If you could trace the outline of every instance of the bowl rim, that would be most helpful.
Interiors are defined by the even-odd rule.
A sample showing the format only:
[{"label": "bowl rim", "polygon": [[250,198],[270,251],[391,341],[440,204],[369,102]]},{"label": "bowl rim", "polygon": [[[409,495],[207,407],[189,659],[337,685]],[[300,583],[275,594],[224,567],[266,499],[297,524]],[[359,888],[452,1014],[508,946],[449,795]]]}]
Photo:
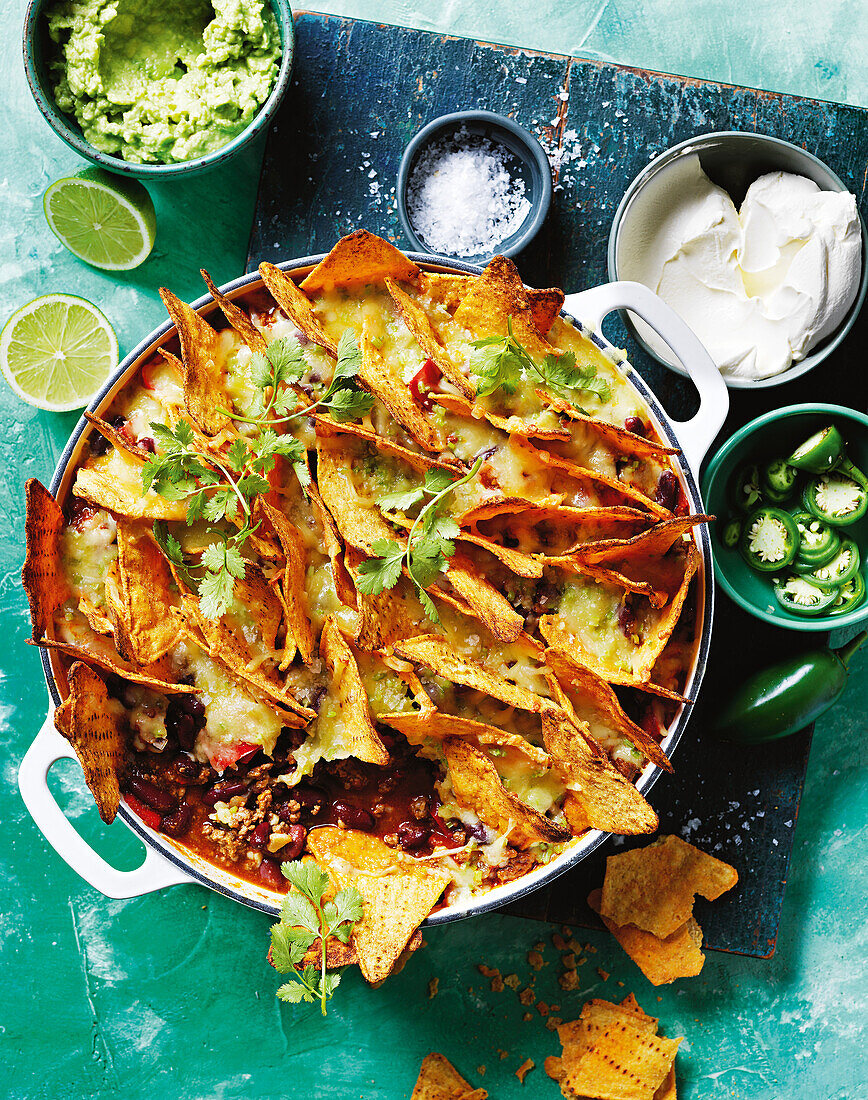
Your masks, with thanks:
[{"label": "bowl rim", "polygon": [[[834,404],[807,402],[772,410],[757,417],[737,430],[713,455],[702,478],[702,493],[704,498],[709,497],[725,461],[757,431],[776,420],[804,415],[828,415],[834,418],[844,418],[856,423],[868,431],[868,415],[847,407]],[[868,599],[861,607],[842,615],[784,619],[779,615],[756,606],[737,589],[719,563],[717,551],[713,549],[714,574],[722,588],[737,605],[755,617],[774,626],[799,632],[820,632],[856,626],[868,620]]]},{"label": "bowl rim", "polygon": [[527,152],[526,160],[536,165],[541,177],[541,195],[517,232],[515,239],[509,246],[498,248],[495,253],[509,257],[516,255],[529,245],[544,223],[551,205],[553,189],[551,166],[545,151],[537,137],[513,119],[495,112],[484,110],[463,110],[448,113],[431,119],[414,134],[402,153],[397,175],[396,194],[397,210],[402,227],[413,248],[424,255],[444,261],[473,264],[479,257],[465,259],[431,251],[427,243],[417,233],[412,224],[407,207],[406,198],[409,181],[414,162],[421,149],[432,141],[439,132],[459,128],[463,122],[485,122],[509,132]]},{"label": "bowl rim", "polygon": [[[627,209],[634,198],[660,170],[677,158],[692,152],[701,152],[703,147],[723,139],[735,141],[751,141],[787,149],[815,165],[837,185],[830,189],[850,193],[849,189],[830,166],[808,150],[776,136],[749,131],[725,130],[695,135],[665,149],[639,171],[629,184],[615,212],[610,229],[607,248],[607,270],[610,281],[618,280],[617,249],[618,235]],[[821,364],[842,342],[850,332],[868,295],[868,226],[857,204],[862,244],[860,283],[850,309],[836,330],[815,350],[777,375],[759,379],[742,378],[721,374],[728,388],[753,390],[783,385],[800,377]],[[663,366],[686,377],[688,373],[681,365],[667,362],[658,355],[638,332],[627,310],[619,310],[622,320],[631,335],[646,353]]]},{"label": "bowl rim", "polygon": [[[279,913],[279,896],[205,860],[145,825],[121,797],[118,813],[126,825],[147,844],[196,882],[247,906],[274,916]],[[693,530],[702,561],[697,574],[697,629],[692,660],[683,693],[692,703],[681,704],[661,745],[668,754],[674,751],[684,732],[707,669],[710,651],[715,594],[715,582],[710,534],[707,524]],[[588,834],[568,847],[560,856],[514,881],[492,889],[480,897],[444,909],[428,916],[422,926],[444,924],[496,910],[529,894],[575,867],[609,838],[610,834],[591,829]],[[566,312],[561,313],[619,365],[629,382],[645,400],[662,439],[675,447],[679,446],[672,422],[650,387],[606,338]],[[175,324],[168,318],[134,347],[91,401],[87,411],[94,412],[113,399],[139,366],[175,332]],[[84,437],[92,430],[83,415],[74,427],[56,465],[48,487],[53,496],[66,498],[71,483],[71,473]],[[479,275],[480,266],[409,251],[408,257],[425,269]],[[698,479],[681,453],[673,457],[682,484],[694,513],[704,513]],[[258,270],[225,284],[220,291],[232,299],[263,283]],[[61,702],[53,666],[57,656],[44,648],[40,653],[49,694],[55,706]],[[282,261],[276,265],[288,273],[306,273],[325,257],[321,254]],[[647,793],[662,773],[662,769],[649,762],[634,784],[641,793]],[[208,292],[190,305],[208,316],[219,308]]]},{"label": "bowl rim", "polygon": [[23,25],[22,51],[26,80],[33,99],[41,115],[59,138],[76,153],[101,168],[119,175],[157,182],[204,171],[213,168],[232,157],[251,141],[270,121],[288,88],[295,56],[296,40],[293,14],[288,0],[267,0],[275,16],[281,38],[281,61],[274,85],[266,100],[245,128],[230,141],[209,153],[191,160],[162,164],[147,163],[139,164],[98,150],[85,139],[75,119],[65,114],[44,91],[42,78],[37,70],[34,42],[40,33],[39,23],[50,0],[29,0]]}]

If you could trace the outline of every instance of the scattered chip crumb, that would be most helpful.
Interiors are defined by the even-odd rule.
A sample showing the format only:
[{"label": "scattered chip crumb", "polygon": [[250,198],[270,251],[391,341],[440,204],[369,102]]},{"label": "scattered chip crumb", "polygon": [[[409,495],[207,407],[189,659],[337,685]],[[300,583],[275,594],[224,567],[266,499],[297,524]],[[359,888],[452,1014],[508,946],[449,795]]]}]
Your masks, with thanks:
[{"label": "scattered chip crumb", "polygon": [[562,955],[562,964],[566,970],[576,970],[576,957],[574,952],[569,952]]},{"label": "scattered chip crumb", "polygon": [[597,967],[596,970],[597,973],[603,981],[607,981],[609,977],[609,973],[604,970],[600,967]]},{"label": "scattered chip crumb", "polygon": [[516,1076],[522,1084],[524,1084],[525,1076],[536,1066],[532,1059],[528,1058],[515,1072]]},{"label": "scattered chip crumb", "polygon": [[484,1076],[486,1072],[486,1067],[485,1065],[481,1065],[477,1067],[477,1072],[482,1076]]},{"label": "scattered chip crumb", "polygon": [[567,970],[558,977],[558,983],[560,987],[566,991],[572,991],[578,989],[581,984],[576,970]]},{"label": "scattered chip crumb", "polygon": [[554,933],[552,936],[552,941],[555,947],[559,951],[564,951],[570,949],[570,943],[564,936],[559,933]]},{"label": "scattered chip crumb", "polygon": [[518,990],[521,983],[520,979],[517,974],[513,973],[504,976],[504,981],[505,985],[514,990]]},{"label": "scattered chip crumb", "polygon": [[529,987],[527,987],[519,993],[519,998],[520,1002],[525,1005],[533,1005],[535,1002],[534,991]]},{"label": "scattered chip crumb", "polygon": [[532,1013],[528,1012],[524,1012],[522,1019],[526,1022],[529,1021],[533,1019]]},{"label": "scattered chip crumb", "polygon": [[618,980],[617,983],[618,986],[623,988],[625,985],[626,984],[622,981]]},{"label": "scattered chip crumb", "polygon": [[663,997],[659,995],[657,997],[657,1001],[660,1002],[663,1000]]},{"label": "scattered chip crumb", "polygon": [[543,1001],[539,1001],[536,1006],[537,1010],[541,1016],[545,1017],[549,1015],[550,1009],[548,1004]]},{"label": "scattered chip crumb", "polygon": [[546,964],[544,959],[540,951],[535,949],[527,953],[527,961],[529,966],[535,971],[541,970]]},{"label": "scattered chip crumb", "polygon": [[500,1060],[505,1060],[508,1056],[508,1052],[499,1048],[497,1050]]},{"label": "scattered chip crumb", "polygon": [[584,943],[583,950],[588,954],[593,954],[597,952],[597,949],[590,943]]},{"label": "scattered chip crumb", "polygon": [[584,965],[588,961],[586,956],[582,955],[576,960],[577,966]]},{"label": "scattered chip crumb", "polygon": [[479,964],[477,968],[484,976],[490,978],[490,987],[493,992],[502,992],[505,988],[503,979],[499,969],[489,967],[484,964]]},{"label": "scattered chip crumb", "polygon": [[545,945],[544,941],[539,941],[533,945],[533,950],[541,952],[545,950]]},{"label": "scattered chip crumb", "polygon": [[556,1016],[550,1016],[546,1019],[545,1026],[548,1030],[554,1032],[563,1022],[563,1018]]},{"label": "scattered chip crumb", "polygon": [[433,999],[438,994],[439,988],[439,978],[434,976],[428,983],[427,990],[429,999]]}]

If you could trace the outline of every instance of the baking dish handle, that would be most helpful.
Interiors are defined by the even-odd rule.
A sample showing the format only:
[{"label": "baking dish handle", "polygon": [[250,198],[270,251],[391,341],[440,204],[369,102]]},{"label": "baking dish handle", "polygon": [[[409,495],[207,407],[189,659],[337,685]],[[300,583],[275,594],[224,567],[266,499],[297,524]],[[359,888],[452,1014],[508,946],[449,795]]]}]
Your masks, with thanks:
[{"label": "baking dish handle", "polygon": [[725,382],[706,349],[691,329],[665,302],[645,285],[631,281],[614,281],[566,297],[564,308],[578,320],[596,332],[600,332],[603,319],[616,309],[628,309],[640,316],[668,345],[683,365],[699,393],[700,406],[696,414],[688,421],[671,421],[684,456],[695,477],[707,451],[723,424],[729,408],[729,395]]},{"label": "baking dish handle", "polygon": [[74,828],[61,809],[50,790],[47,781],[48,772],[55,762],[62,759],[77,759],[72,747],[54,728],[53,713],[50,709],[43,726],[22,760],[18,774],[19,788],[26,807],[41,832],[60,857],[85,881],[108,897],[118,899],[137,897],[162,888],[195,880],[150,847],[146,845],[146,858],[141,866],[131,871],[121,871],[114,868],[93,850]]}]

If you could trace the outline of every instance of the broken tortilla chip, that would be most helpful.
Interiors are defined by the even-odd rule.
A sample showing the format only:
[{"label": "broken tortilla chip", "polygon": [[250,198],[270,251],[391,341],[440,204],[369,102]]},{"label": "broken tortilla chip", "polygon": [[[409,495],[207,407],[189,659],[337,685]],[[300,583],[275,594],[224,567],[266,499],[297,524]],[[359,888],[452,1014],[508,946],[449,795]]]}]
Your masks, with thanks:
[{"label": "broken tortilla chip", "polygon": [[[474,276],[427,272],[423,271],[419,277],[418,282],[421,293],[428,296],[449,312],[454,313],[472,283]],[[557,288],[536,289],[525,287],[535,326],[540,337],[546,337],[554,322],[561,312],[565,299],[564,292]]]},{"label": "broken tortilla chip", "polygon": [[473,1090],[469,1082],[464,1079],[445,1057],[438,1053],[431,1053],[425,1057],[421,1065],[418,1077],[410,1100],[487,1100],[487,1093],[484,1089]]},{"label": "broken tortilla chip", "polygon": [[264,336],[256,327],[248,314],[227,297],[216,287],[206,269],[199,269],[212,297],[233,329],[241,336],[245,344],[254,352],[264,354],[267,349],[267,343]]},{"label": "broken tortilla chip", "polygon": [[418,861],[391,848],[378,838],[362,832],[325,827],[312,829],[308,835],[308,847],[319,865],[325,870],[340,889],[355,887],[362,895],[364,906],[362,919],[354,928],[352,938],[363,976],[371,984],[380,983],[391,973],[419,925],[428,915],[452,877],[449,870]]},{"label": "broken tortilla chip", "polygon": [[515,847],[526,848],[538,842],[559,842],[569,838],[570,832],[522,802],[516,795],[506,789],[494,763],[487,753],[464,740],[454,737],[446,737],[442,743],[456,800],[461,805],[477,814],[482,821],[500,835],[507,834],[510,841]]},{"label": "broken tortilla chip", "polygon": [[685,923],[692,914],[695,895],[700,894],[708,900],[714,900],[735,886],[738,880],[737,870],[724,862],[705,853],[674,835],[666,835],[647,846],[608,857],[605,880],[602,892],[601,915],[619,925],[631,924],[660,938],[669,936]]},{"label": "broken tortilla chip", "polygon": [[[636,964],[651,983],[656,986],[668,984],[682,977],[691,977],[700,973],[704,965],[705,957],[701,950],[702,931],[692,916],[665,938],[660,938],[631,924],[620,926],[600,913],[603,922],[624,950]],[[596,889],[588,896],[588,905],[599,914],[601,891]]]},{"label": "broken tortilla chip", "polygon": [[125,751],[125,738],[121,725],[122,705],[109,697],[105,683],[100,676],[84,663],[74,662],[67,674],[70,694],[54,713],[55,728],[70,742],[82,766],[86,782],[94,797],[102,820],[109,825],[114,821],[120,801],[119,774],[123,767]]},{"label": "broken tortilla chip", "polygon": [[117,524],[117,561],[112,583],[106,582],[106,604],[119,650],[125,658],[139,665],[147,665],[158,661],[181,639],[177,623],[171,614],[173,577],[168,564],[147,527],[119,517]]},{"label": "broken tortilla chip", "polygon": [[196,688],[191,685],[173,682],[165,678],[170,671],[163,662],[157,662],[153,665],[137,668],[119,656],[114,649],[109,648],[105,638],[97,635],[87,639],[87,644],[69,643],[45,637],[30,643],[37,646],[58,652],[87,664],[96,666],[123,679],[145,686],[166,694],[196,694]]},{"label": "broken tortilla chip", "polygon": [[426,358],[431,360],[437,367],[443,376],[467,398],[472,398],[476,392],[466,376],[453,360],[450,354],[441,342],[424,310],[417,302],[391,279],[387,278],[385,282],[398,312],[405,326],[415,339]]},{"label": "broken tortilla chip", "polygon": [[39,639],[47,632],[53,621],[54,613],[68,595],[68,585],[62,569],[60,551],[60,538],[64,523],[63,512],[55,499],[37,479],[27,479],[25,488],[26,500],[26,554],[22,570],[22,583],[29,601],[33,640]]},{"label": "broken tortilla chip", "polygon": [[338,352],[337,345],[326,335],[310,301],[289,275],[273,264],[262,262],[259,267],[259,272],[272,296],[280,307],[305,337],[325,350],[336,359]]},{"label": "broken tortilla chip", "polygon": [[390,243],[361,228],[340,239],[329,252],[301,283],[302,290],[309,296],[355,285],[384,283],[387,278],[405,282],[414,279],[419,273],[419,267]]},{"label": "broken tortilla chip", "polygon": [[331,690],[335,692],[339,701],[341,716],[344,726],[344,736],[351,756],[368,763],[383,765],[388,764],[389,756],[372,723],[368,698],[355,656],[341,633],[336,621],[329,615],[324,622],[320,639],[320,653],[332,676]]},{"label": "broken tortilla chip", "polygon": [[[186,518],[187,506],[185,502],[165,499],[152,491],[142,494],[140,472],[131,469],[129,479],[121,479],[116,473],[83,467],[78,470],[72,491],[75,496],[80,497],[122,516],[135,519],[182,521]],[[138,472],[138,482],[134,479]]]},{"label": "broken tortilla chip", "polygon": [[509,325],[514,336],[531,357],[541,358],[557,352],[539,335],[526,290],[514,262],[505,257],[496,255],[486,267],[482,275],[473,280],[455,311],[454,318],[456,322],[472,332],[477,339],[494,336],[503,337],[507,335]]},{"label": "broken tortilla chip", "polygon": [[659,818],[637,789],[620,773],[590,738],[590,733],[574,725],[561,713],[550,711],[542,715],[543,740],[545,747],[568,781],[569,795],[564,805],[564,813],[574,833],[588,827],[623,835],[650,833],[657,828]]},{"label": "broken tortilla chip", "polygon": [[305,583],[306,569],[306,552],[301,534],[284,513],[260,497],[259,505],[276,533],[285,559],[285,569],[281,587],[286,618],[287,640],[291,639],[306,664],[310,665],[314,652],[314,642],[313,631],[308,611]]},{"label": "broken tortilla chip", "polygon": [[225,373],[218,356],[218,333],[203,317],[166,288],[160,288],[159,293],[176,328],[181,346],[181,364],[185,407],[197,426],[208,435],[215,436],[230,423],[228,418],[218,411],[220,405],[227,405],[229,400],[225,393]]},{"label": "broken tortilla chip", "polygon": [[394,653],[414,664],[433,669],[437,675],[454,682],[483,692],[519,709],[540,713],[552,704],[525,688],[513,683],[490,669],[464,658],[454,651],[449,642],[441,636],[429,634],[402,641],[393,646]]},{"label": "broken tortilla chip", "polygon": [[444,739],[449,737],[458,738],[484,746],[507,747],[514,749],[538,767],[551,767],[552,760],[544,750],[528,741],[520,735],[511,733],[477,720],[449,714],[435,709],[423,712],[411,711],[379,715],[377,720],[398,730],[414,745],[423,745],[426,738]]},{"label": "broken tortilla chip", "polygon": [[84,417],[97,431],[100,435],[118,450],[135,459],[146,461],[152,457],[152,453],[99,417],[85,409]]}]

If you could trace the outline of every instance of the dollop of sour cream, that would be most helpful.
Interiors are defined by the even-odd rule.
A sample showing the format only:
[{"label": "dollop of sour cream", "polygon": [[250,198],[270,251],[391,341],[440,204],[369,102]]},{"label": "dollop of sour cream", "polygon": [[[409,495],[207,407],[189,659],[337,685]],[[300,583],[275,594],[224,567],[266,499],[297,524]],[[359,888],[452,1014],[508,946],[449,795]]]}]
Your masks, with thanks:
[{"label": "dollop of sour cream", "polygon": [[[727,192],[708,180],[696,154],[677,160],[637,195],[622,223],[617,256],[620,277],[640,281],[660,295],[697,334],[724,375],[759,379],[776,375],[803,358],[841,324],[857,294],[861,273],[861,229],[854,194],[821,190],[811,179],[779,171],[759,177],[749,188],[739,212]],[[670,350],[644,322],[634,317],[638,332],[664,361],[676,362]]]}]

